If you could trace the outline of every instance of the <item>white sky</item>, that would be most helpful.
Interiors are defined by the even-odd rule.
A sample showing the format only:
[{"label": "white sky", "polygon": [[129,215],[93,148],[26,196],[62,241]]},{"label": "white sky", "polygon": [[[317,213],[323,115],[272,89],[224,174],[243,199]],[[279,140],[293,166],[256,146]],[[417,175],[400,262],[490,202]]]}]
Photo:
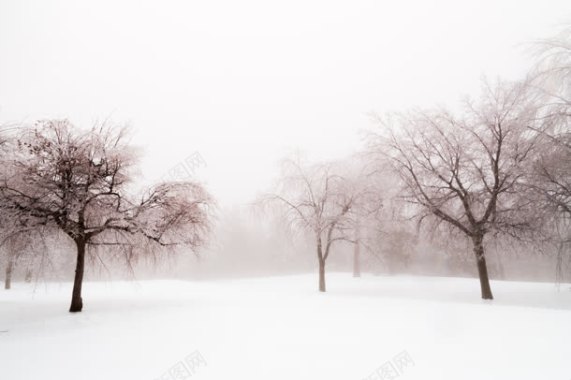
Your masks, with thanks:
[{"label": "white sky", "polygon": [[348,154],[360,146],[360,130],[371,126],[367,113],[374,110],[381,112],[409,105],[431,105],[458,101],[462,94],[475,93],[482,75],[517,78],[530,66],[522,43],[552,34],[565,22],[571,22],[571,0],[498,1],[300,1],[229,0],[191,1],[45,1],[0,0],[0,122],[31,121],[37,118],[66,117],[82,127],[109,116],[116,122],[129,122],[135,131],[135,144],[145,147],[142,168],[145,179],[156,179],[193,152],[199,151],[208,164],[196,174],[225,205],[249,201],[276,176],[276,161],[296,147],[318,159]]}]

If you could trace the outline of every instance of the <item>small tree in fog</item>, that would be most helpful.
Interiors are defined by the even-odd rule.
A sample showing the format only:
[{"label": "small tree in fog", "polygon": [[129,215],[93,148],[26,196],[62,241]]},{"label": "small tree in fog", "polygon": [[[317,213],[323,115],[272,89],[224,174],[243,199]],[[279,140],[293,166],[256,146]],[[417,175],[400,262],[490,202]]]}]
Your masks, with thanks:
[{"label": "small tree in fog", "polygon": [[54,226],[65,233],[75,243],[77,254],[74,283],[70,312],[82,311],[82,286],[87,248],[95,246],[124,249],[130,257],[135,257],[151,248],[185,245],[191,249],[199,248],[209,227],[207,208],[211,201],[210,197],[200,185],[193,183],[161,183],[135,201],[125,190],[135,161],[133,152],[125,139],[125,129],[102,126],[85,131],[74,128],[68,121],[40,121],[34,128],[27,128],[10,142],[10,154],[5,157],[3,164],[9,169],[0,180],[0,205],[22,224]]},{"label": "small tree in fog", "polygon": [[530,216],[527,212],[531,206],[521,195],[525,190],[528,179],[526,174],[532,164],[532,154],[536,141],[536,134],[528,128],[535,122],[537,109],[524,84],[499,84],[495,86],[484,86],[484,94],[477,103],[468,102],[463,117],[456,117],[443,109],[430,112],[416,111],[406,114],[396,115],[394,119],[383,122],[387,130],[386,136],[373,138],[373,149],[387,157],[404,185],[402,197],[419,207],[421,217],[432,216],[440,223],[444,223],[462,232],[472,241],[481,287],[482,299],[493,299],[489,280],[483,239],[491,232],[504,233],[515,236],[531,226]]},{"label": "small tree in fog", "polygon": [[365,253],[371,254],[372,247],[369,245],[370,235],[376,233],[380,227],[380,222],[383,216],[384,199],[389,196],[386,179],[378,173],[369,171],[366,164],[361,157],[352,157],[342,164],[346,168],[343,172],[346,179],[345,191],[353,196],[353,204],[348,214],[347,225],[352,229],[351,238],[347,240],[353,244],[353,277],[360,277],[361,273],[361,256]]},{"label": "small tree in fog", "polygon": [[25,282],[31,282],[38,262],[48,263],[46,244],[44,240],[45,236],[48,232],[45,228],[37,227],[27,228],[23,226],[17,226],[17,228],[9,229],[10,221],[3,224],[0,235],[0,251],[4,259],[4,288],[7,290],[11,289],[14,272],[19,267],[25,269]]},{"label": "small tree in fog", "polygon": [[267,196],[262,200],[266,204],[273,204],[283,211],[284,219],[293,227],[309,233],[314,239],[319,270],[319,291],[326,292],[325,271],[325,266],[333,245],[340,240],[352,240],[353,226],[350,217],[350,212],[355,205],[356,197],[352,191],[349,182],[335,171],[332,164],[312,165],[304,165],[297,160],[286,160],[283,165],[283,173],[277,191],[273,194]]},{"label": "small tree in fog", "polygon": [[563,132],[550,137],[545,141],[534,165],[534,180],[531,185],[536,194],[535,201],[537,205],[537,212],[544,214],[544,230],[547,243],[553,244],[556,252],[556,276],[558,281],[563,280],[563,269],[566,259],[568,264],[570,258],[568,253],[571,246],[571,133]]}]

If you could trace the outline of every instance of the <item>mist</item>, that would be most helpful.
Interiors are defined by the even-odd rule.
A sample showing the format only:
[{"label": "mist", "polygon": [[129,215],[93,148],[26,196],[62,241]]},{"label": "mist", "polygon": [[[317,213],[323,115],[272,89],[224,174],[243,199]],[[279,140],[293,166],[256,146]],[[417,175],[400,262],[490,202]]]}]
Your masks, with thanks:
[{"label": "mist", "polygon": [[220,379],[226,377],[288,379],[490,379],[568,378],[567,347],[571,306],[571,2],[562,0],[542,1],[324,1],[138,1],[5,0],[0,3],[0,268],[5,289],[0,294],[0,379]]}]

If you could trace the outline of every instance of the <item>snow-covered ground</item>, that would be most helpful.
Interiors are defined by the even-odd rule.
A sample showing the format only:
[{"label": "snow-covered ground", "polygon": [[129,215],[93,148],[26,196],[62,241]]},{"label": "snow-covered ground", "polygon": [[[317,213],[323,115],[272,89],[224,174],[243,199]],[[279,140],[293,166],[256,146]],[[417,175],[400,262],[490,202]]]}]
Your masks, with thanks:
[{"label": "snow-covered ground", "polygon": [[[487,303],[479,299],[479,287],[476,279],[365,276],[355,280],[350,274],[336,273],[327,275],[328,294],[317,293],[317,276],[311,275],[206,282],[158,281],[84,283],[84,312],[77,314],[67,313],[71,284],[15,284],[12,291],[0,291],[0,380],[33,379],[43,380],[116,379],[184,379],[185,369],[194,371],[192,379],[325,379],[329,380],[392,379],[478,379],[532,379],[571,380],[570,344],[571,340],[571,290],[567,283],[558,292],[553,284],[493,281],[495,300]],[[381,367],[399,371],[395,377],[381,377],[376,371]],[[180,367],[191,356],[185,367]]]}]

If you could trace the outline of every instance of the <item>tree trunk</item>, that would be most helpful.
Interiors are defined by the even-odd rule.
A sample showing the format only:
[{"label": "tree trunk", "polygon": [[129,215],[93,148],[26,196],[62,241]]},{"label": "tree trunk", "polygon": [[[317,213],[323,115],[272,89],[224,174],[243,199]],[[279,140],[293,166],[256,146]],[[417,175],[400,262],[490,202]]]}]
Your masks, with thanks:
[{"label": "tree trunk", "polygon": [[360,265],[360,242],[358,238],[357,238],[355,242],[354,248],[353,261],[353,277],[359,277],[361,276]]},{"label": "tree trunk", "polygon": [[487,267],[484,251],[483,242],[483,236],[479,235],[473,237],[474,251],[476,258],[481,289],[481,295],[482,299],[488,299],[492,300],[493,296],[490,285]]},{"label": "tree trunk", "polygon": [[319,260],[319,291],[322,292],[326,292],[325,275],[325,260]]},{"label": "tree trunk", "polygon": [[326,292],[325,277],[325,259],[323,255],[323,250],[321,237],[319,234],[317,237],[317,255],[319,267],[319,291],[322,292]]},{"label": "tree trunk", "polygon": [[27,283],[31,283],[33,278],[33,273],[31,268],[27,268],[25,276],[25,282]]},{"label": "tree trunk", "polygon": [[82,285],[84,273],[85,258],[85,254],[86,242],[82,239],[76,240],[77,252],[77,259],[75,275],[74,284],[72,295],[72,299],[70,308],[69,312],[81,312],[83,305],[81,293],[82,291]]},{"label": "tree trunk", "polygon": [[7,290],[11,289],[11,284],[13,269],[14,265],[14,261],[12,257],[10,257],[7,262],[5,272],[5,290]]}]

